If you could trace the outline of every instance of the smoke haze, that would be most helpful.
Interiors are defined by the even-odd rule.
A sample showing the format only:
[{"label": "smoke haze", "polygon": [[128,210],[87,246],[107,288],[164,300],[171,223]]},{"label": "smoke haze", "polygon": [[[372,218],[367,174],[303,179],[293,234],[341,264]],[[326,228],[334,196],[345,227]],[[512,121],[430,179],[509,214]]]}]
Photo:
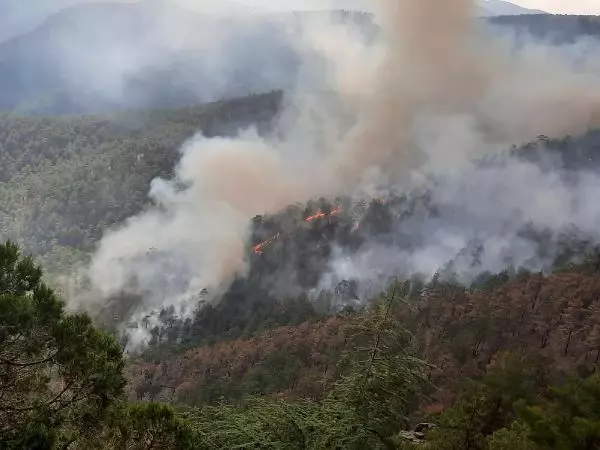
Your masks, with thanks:
[{"label": "smoke haze", "polygon": [[[399,189],[428,188],[442,211],[434,217],[426,214],[404,223],[398,233],[411,236],[416,244],[410,250],[396,251],[375,241],[353,256],[336,253],[322,284],[341,278],[373,279],[398,272],[431,274],[475,241],[485,242],[486,249],[476,269],[467,264],[459,268],[466,278],[475,270],[502,270],[507,263],[542,266],[531,243],[518,235],[523,226],[532,224],[558,232],[572,224],[591,234],[600,216],[600,210],[592,207],[592,195],[600,186],[600,178],[591,173],[579,174],[575,179],[565,180],[558,169],[547,171],[516,158],[500,167],[484,168],[473,161],[545,135],[553,138],[582,133],[600,124],[600,75],[589,61],[579,61],[577,68],[560,53],[539,43],[521,45],[516,52],[511,38],[497,39],[473,20],[473,0],[378,0],[374,7],[379,32],[374,36],[349,24],[320,19],[302,23],[293,43],[303,61],[294,92],[289,93],[274,136],[263,137],[253,130],[242,130],[237,138],[194,137],[181,149],[182,157],[173,180],[155,180],[149,194],[156,206],[107,233],[100,244],[88,271],[94,294],[100,299],[129,289],[144,295],[134,320],[158,307],[173,306],[184,314],[193,307],[193,297],[204,287],[215,297],[236,277],[246,273],[251,218],[256,215],[275,213],[292,204],[302,203],[318,197],[367,197]],[[306,94],[316,79],[327,95]],[[426,180],[433,176],[438,180],[432,188]]]}]

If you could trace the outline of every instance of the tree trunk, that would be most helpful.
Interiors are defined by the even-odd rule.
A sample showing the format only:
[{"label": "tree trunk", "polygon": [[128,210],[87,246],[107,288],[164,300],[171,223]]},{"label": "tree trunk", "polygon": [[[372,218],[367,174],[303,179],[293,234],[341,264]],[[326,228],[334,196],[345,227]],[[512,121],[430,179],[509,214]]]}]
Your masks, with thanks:
[{"label": "tree trunk", "polygon": [[570,345],[572,334],[572,330],[570,330],[567,337],[567,340],[564,351],[564,356],[567,356],[569,347]]}]

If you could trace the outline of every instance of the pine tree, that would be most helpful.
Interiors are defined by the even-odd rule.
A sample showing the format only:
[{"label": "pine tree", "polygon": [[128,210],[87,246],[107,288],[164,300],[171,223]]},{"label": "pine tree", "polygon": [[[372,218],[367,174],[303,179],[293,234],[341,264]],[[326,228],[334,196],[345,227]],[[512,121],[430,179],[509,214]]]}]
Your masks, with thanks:
[{"label": "pine tree", "polygon": [[[407,425],[409,413],[417,404],[422,386],[426,381],[425,373],[426,363],[415,356],[416,350],[412,335],[401,325],[396,314],[411,294],[412,282],[393,282],[383,298],[375,303],[370,311],[360,317],[349,329],[348,351],[342,363],[343,375],[326,401],[325,406],[333,411],[345,410],[350,411],[351,417],[346,413],[341,415],[336,423],[337,438],[347,439],[353,435],[352,430],[359,426],[371,438],[375,438],[386,446],[391,445],[389,437]],[[343,445],[339,444],[337,448],[354,448],[347,442]]]},{"label": "pine tree", "polygon": [[22,257],[17,246],[9,242],[0,246],[0,441],[10,448],[46,448],[59,443],[65,444],[76,441],[81,435],[93,430],[109,407],[121,394],[125,384],[121,349],[114,338],[95,328],[88,316],[80,314],[66,314],[62,303],[49,288],[41,282],[42,270],[28,257]]}]

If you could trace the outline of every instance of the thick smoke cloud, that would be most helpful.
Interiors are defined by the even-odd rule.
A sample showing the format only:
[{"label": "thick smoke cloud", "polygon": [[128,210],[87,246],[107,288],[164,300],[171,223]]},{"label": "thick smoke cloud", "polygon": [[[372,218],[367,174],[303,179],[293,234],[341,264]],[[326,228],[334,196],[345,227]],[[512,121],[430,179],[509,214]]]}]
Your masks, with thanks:
[{"label": "thick smoke cloud", "polygon": [[[479,164],[438,174],[435,183],[427,186],[427,205],[422,204],[423,192],[413,193],[418,206],[408,201],[404,209],[392,209],[396,214],[395,226],[391,233],[394,243],[390,244],[388,235],[372,241],[353,254],[337,249],[319,289],[327,288],[343,280],[356,280],[380,290],[392,276],[406,277],[416,274],[431,276],[451,262],[453,274],[462,282],[471,282],[484,271],[495,273],[511,268],[525,268],[531,270],[551,269],[560,252],[566,250],[562,245],[565,239],[580,238],[600,243],[600,235],[596,225],[600,219],[600,209],[594,199],[600,187],[600,177],[595,170],[566,170],[560,160],[530,162],[514,157],[506,157],[492,164]],[[533,230],[546,235],[544,239],[533,239],[527,232]]]},{"label": "thick smoke cloud", "polygon": [[[92,279],[105,295],[120,291],[133,277],[148,296],[161,302],[176,294],[197,293],[208,286],[213,290],[231,279],[232,275],[243,273],[245,268],[243,256],[246,249],[249,218],[264,212],[278,212],[296,198],[308,198],[320,192],[319,187],[306,185],[305,171],[297,171],[278,155],[277,150],[259,138],[256,133],[248,132],[235,139],[222,138],[206,139],[199,136],[187,143],[182,150],[183,156],[177,169],[177,179],[173,181],[155,180],[149,195],[157,204],[157,208],[130,220],[120,229],[107,235],[102,242],[91,266]],[[175,286],[165,282],[165,274],[169,275],[173,271],[177,271],[181,278]],[[185,269],[166,266],[166,259],[172,259]]]},{"label": "thick smoke cloud", "polygon": [[[134,319],[160,306],[173,305],[185,313],[192,305],[192,296],[207,287],[213,296],[224,290],[235,276],[244,275],[251,217],[276,212],[288,205],[320,197],[379,195],[392,189],[422,187],[431,175],[440,179],[432,195],[445,208],[440,216],[416,221],[401,233],[413,233],[422,244],[402,254],[374,244],[352,259],[340,253],[334,258],[324,284],[340,277],[368,278],[403,270],[430,274],[478,238],[488,245],[478,268],[500,269],[509,261],[535,265],[533,247],[517,233],[528,222],[558,231],[572,221],[589,232],[599,217],[587,207],[599,181],[591,174],[569,183],[552,172],[546,173],[525,162],[514,162],[501,168],[481,169],[473,160],[533,139],[542,134],[552,137],[581,133],[600,124],[600,77],[582,63],[576,68],[546,47],[523,45],[514,53],[512,43],[490,38],[488,32],[472,20],[474,4],[471,0],[378,0],[374,17],[380,31],[375,37],[346,24],[315,21],[303,23],[296,47],[304,62],[295,93],[290,94],[275,137],[265,138],[248,129],[233,139],[194,137],[182,149],[182,157],[174,180],[155,180],[149,195],[157,205],[105,235],[87,273],[100,298],[131,289],[145,295]],[[326,83],[328,96],[307,96],[304,83],[316,79]]]}]

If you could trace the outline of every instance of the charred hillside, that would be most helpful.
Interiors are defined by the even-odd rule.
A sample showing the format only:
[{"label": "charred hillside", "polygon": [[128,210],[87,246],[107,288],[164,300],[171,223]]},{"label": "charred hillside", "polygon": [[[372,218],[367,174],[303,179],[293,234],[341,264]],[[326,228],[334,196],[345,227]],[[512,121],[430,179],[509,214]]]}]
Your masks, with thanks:
[{"label": "charred hillside", "polygon": [[[480,279],[468,287],[436,277],[430,283],[419,284],[413,281],[413,293],[402,306],[394,310],[395,317],[415,335],[421,353],[432,365],[429,376],[432,383],[430,397],[424,399],[424,407],[446,407],[453,403],[460,388],[457,379],[482,379],[491,364],[508,353],[521,354],[535,365],[553,361],[555,376],[566,376],[593,371],[598,363],[600,352],[598,337],[599,305],[597,299],[600,287],[597,255],[584,262],[547,275],[523,271],[516,273],[504,272]],[[149,351],[130,368],[130,396],[149,401],[163,400],[200,406],[223,400],[238,401],[248,394],[320,400],[332,389],[340,374],[338,363],[344,353],[354,349],[348,347],[349,329],[366,312],[362,310],[322,318],[310,314],[302,324],[258,331],[254,336],[223,340],[187,350],[176,341],[178,325],[174,324],[162,335],[158,335]],[[170,347],[180,349],[180,354],[170,355],[165,350]]]},{"label": "charred hillside", "polygon": [[[181,319],[174,309],[158,310],[134,326],[149,333],[151,346],[161,354],[225,339],[247,338],[274,326],[299,324],[308,319],[361,308],[386,287],[392,278],[419,280],[425,284],[434,276],[445,282],[455,282],[476,288],[491,282],[500,271],[511,277],[522,271],[551,273],[578,263],[596,251],[598,240],[592,229],[575,216],[560,222],[538,222],[534,214],[491,226],[487,218],[481,224],[469,197],[459,196],[451,202],[442,193],[463,188],[454,180],[440,177],[421,190],[364,201],[345,198],[316,200],[305,205],[292,205],[275,215],[255,217],[247,247],[248,273],[233,282],[228,290],[207,304],[205,298],[209,293],[198,293],[195,315]],[[552,174],[553,183],[559,181],[576,195],[582,188],[577,183],[597,174],[600,151],[600,133],[591,132],[582,137],[552,140],[542,137],[536,142],[481,160],[471,168],[473,179],[492,174],[499,184],[492,191],[505,189],[499,180],[509,171],[525,170],[525,174]],[[109,327],[114,311],[126,318],[144,299],[133,296],[118,296],[111,299],[102,315]],[[557,189],[542,182],[530,188],[539,190],[520,207],[535,209],[536,198],[548,195],[544,188]],[[444,246],[439,237],[451,232],[459,245]],[[501,215],[508,215],[509,208],[498,204]]]}]

